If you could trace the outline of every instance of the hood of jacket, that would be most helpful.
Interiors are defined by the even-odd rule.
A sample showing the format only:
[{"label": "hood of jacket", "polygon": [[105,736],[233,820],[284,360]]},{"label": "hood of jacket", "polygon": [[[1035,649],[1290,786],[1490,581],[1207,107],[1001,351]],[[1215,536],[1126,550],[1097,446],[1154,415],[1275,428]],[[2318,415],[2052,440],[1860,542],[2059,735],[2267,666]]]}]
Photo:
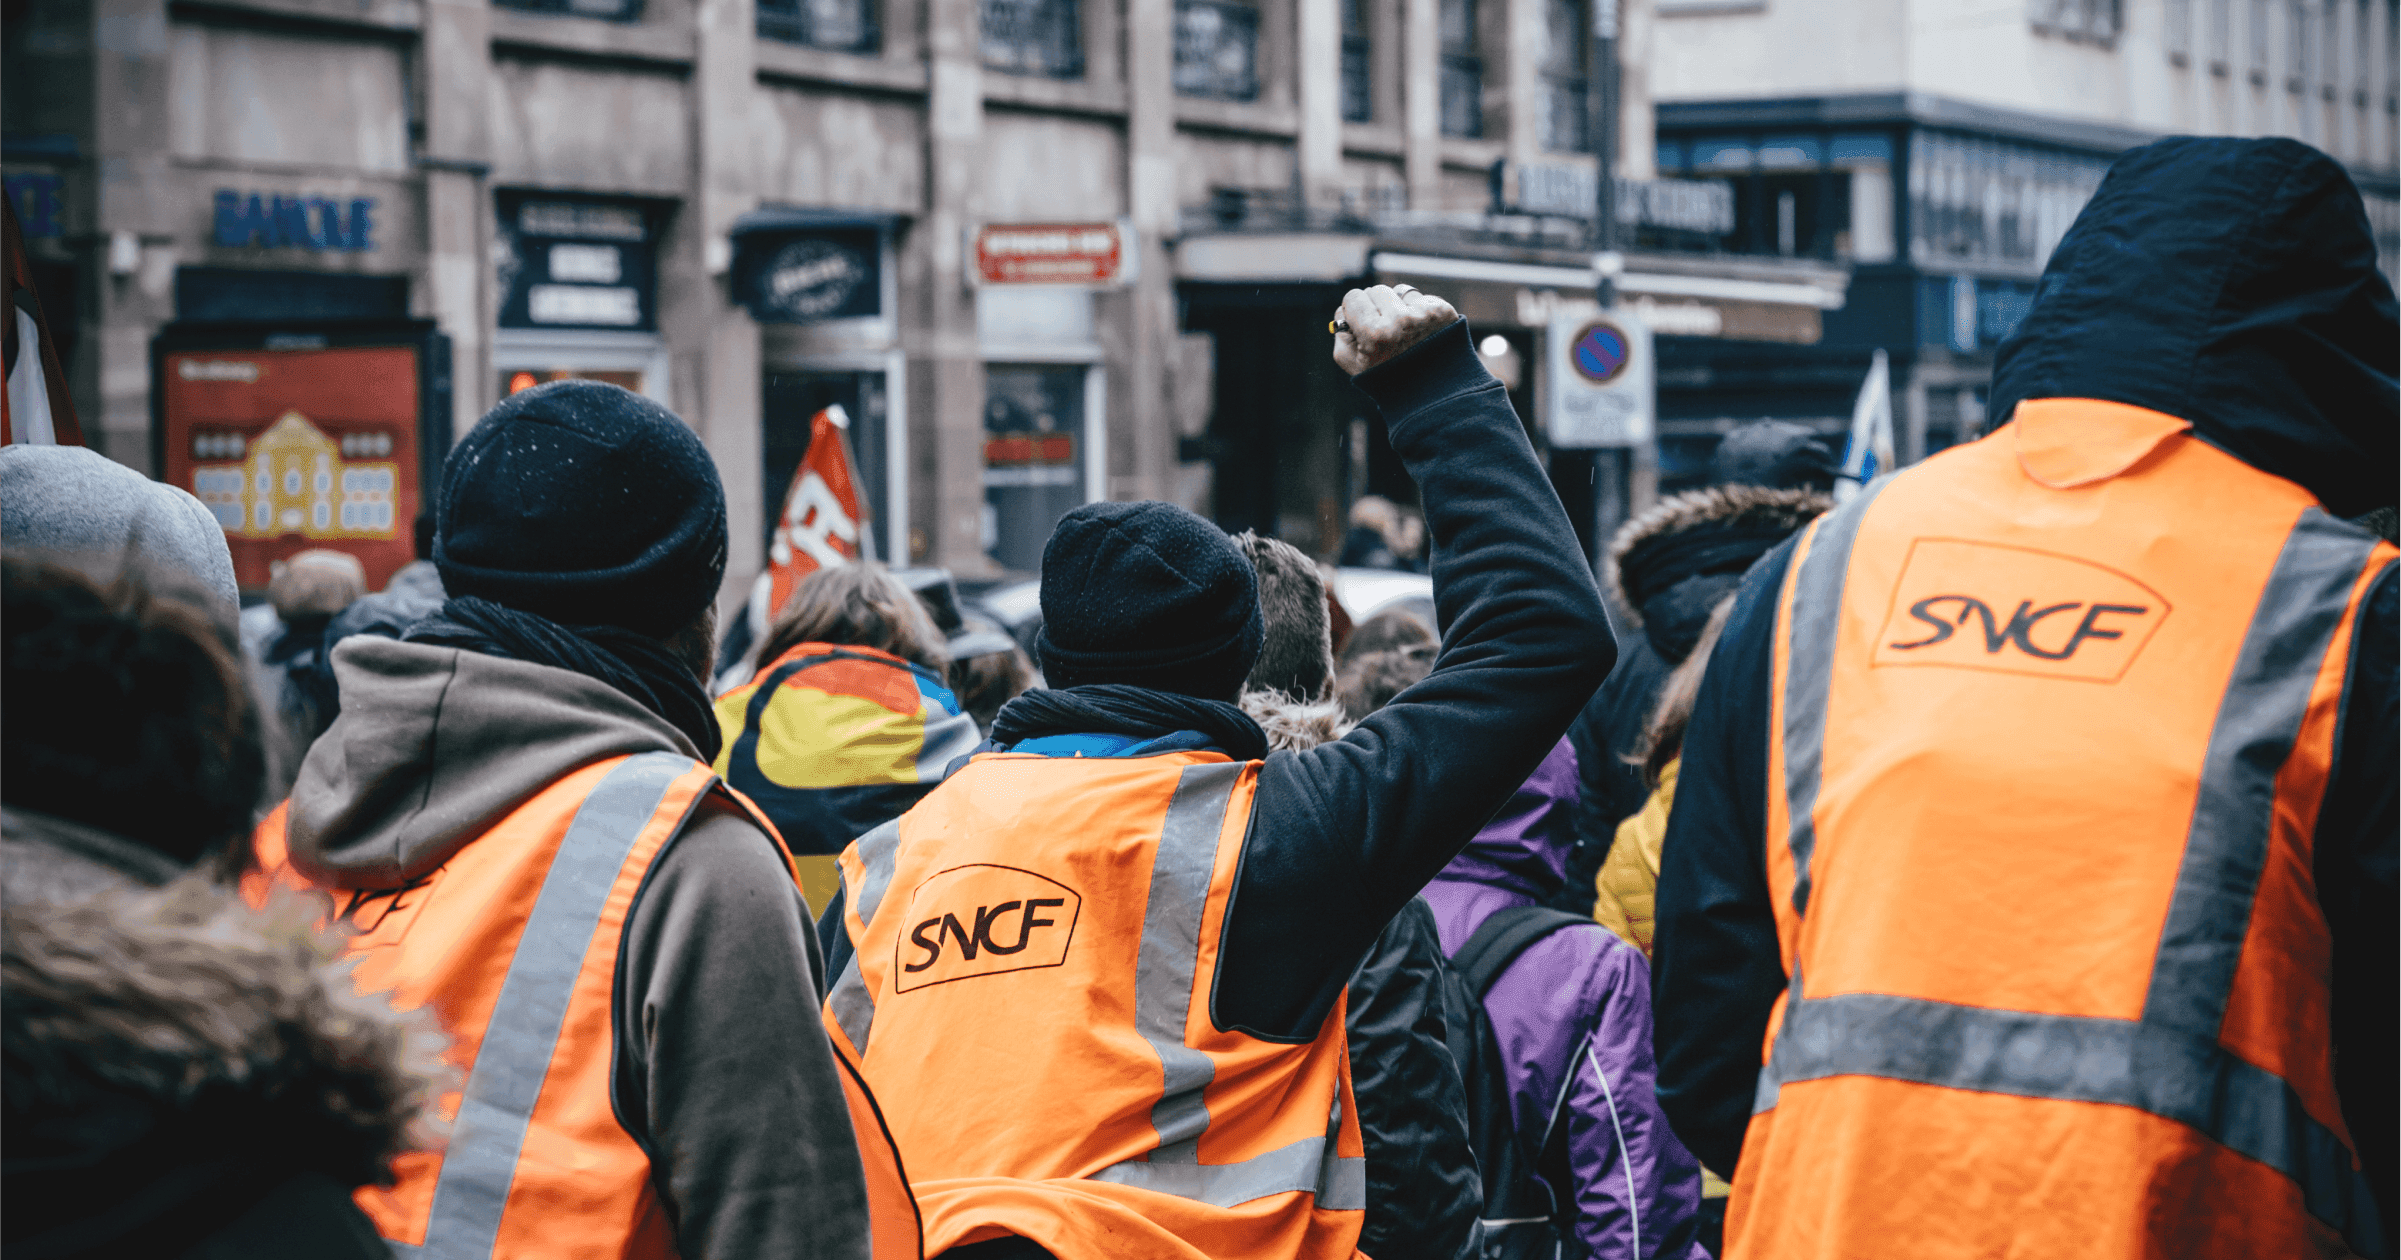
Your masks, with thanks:
[{"label": "hood of jacket", "polygon": [[458,649],[361,635],[344,641],[331,654],[344,710],[304,759],[290,797],[288,841],[293,866],[313,880],[338,888],[393,889],[433,870],[523,802],[568,773],[603,758],[664,749],[700,759],[689,739],[628,696],[580,673]]},{"label": "hood of jacket", "polygon": [[1269,751],[1303,751],[1341,739],[1352,728],[1339,699],[1302,700],[1278,689],[1249,687],[1240,694],[1237,705],[1265,732]]},{"label": "hood of jacket", "polygon": [[210,511],[188,492],[150,479],[85,447],[14,444],[0,448],[0,538],[11,551],[43,551],[84,568],[104,583],[121,570],[143,574],[150,581],[190,586],[215,606],[211,610],[229,620],[239,615],[239,593],[224,530]]},{"label": "hood of jacket", "polygon": [[315,930],[324,898],[280,891],[257,913],[227,889],[192,875],[160,889],[125,888],[68,905],[21,905],[10,908],[0,966],[0,1035],[4,1039],[10,1244],[76,1241],[85,1255],[183,1230],[292,1176],[323,1176],[345,1188],[388,1182],[393,1156],[439,1137],[429,1100],[456,1082],[440,1058],[447,1042],[429,1010],[399,1015],[380,999],[355,992],[339,934]]},{"label": "hood of jacket", "polygon": [[2175,137],[2131,151],[2118,160],[2052,255],[2028,316],[1996,352],[1990,414],[2006,418],[2022,400],[2070,396],[2120,402],[2189,420],[2198,437],[2261,470],[2302,485],[2339,516],[2356,516],[2395,502],[2396,374],[2401,358],[2394,293],[2381,272],[2361,197],[2342,167],[2319,151],[2293,140]]},{"label": "hood of jacket", "polygon": [[1754,560],[1834,505],[1830,495],[1807,488],[1783,489],[1744,484],[1727,484],[1672,495],[1624,524],[1614,536],[1603,572],[1609,596],[1645,634],[1659,657],[1673,667],[1687,656],[1717,603],[1734,590]]},{"label": "hood of jacket", "polygon": [[1580,790],[1577,755],[1571,742],[1563,737],[1505,804],[1458,855],[1436,876],[1438,881],[1481,884],[1543,901],[1564,884],[1567,859],[1575,840],[1574,818]]}]

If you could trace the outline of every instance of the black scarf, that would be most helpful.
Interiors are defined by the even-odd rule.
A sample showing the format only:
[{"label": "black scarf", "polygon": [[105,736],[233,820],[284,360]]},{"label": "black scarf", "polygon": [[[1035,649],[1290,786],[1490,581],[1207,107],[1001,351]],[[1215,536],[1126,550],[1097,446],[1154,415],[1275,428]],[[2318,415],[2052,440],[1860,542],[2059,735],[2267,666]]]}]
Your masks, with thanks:
[{"label": "black scarf", "polygon": [[1198,731],[1216,748],[1239,760],[1256,760],[1267,755],[1266,736],[1259,726],[1235,704],[1120,684],[1097,684],[1071,688],[1028,691],[1008,703],[995,718],[990,737],[1003,746],[1046,735],[1071,734],[1116,734],[1148,739],[1185,731]]},{"label": "black scarf", "polygon": [[688,737],[706,761],[715,761],[723,739],[709,697],[690,668],[650,637],[628,629],[606,625],[568,626],[471,595],[452,598],[437,612],[407,628],[402,641],[428,643],[559,668],[595,679],[635,700]]}]

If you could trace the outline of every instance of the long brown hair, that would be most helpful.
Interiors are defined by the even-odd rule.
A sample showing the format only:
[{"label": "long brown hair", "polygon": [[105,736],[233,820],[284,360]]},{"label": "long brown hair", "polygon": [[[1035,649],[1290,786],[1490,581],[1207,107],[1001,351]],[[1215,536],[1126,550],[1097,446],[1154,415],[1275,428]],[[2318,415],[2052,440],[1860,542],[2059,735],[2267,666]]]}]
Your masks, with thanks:
[{"label": "long brown hair", "polygon": [[1682,742],[1706,668],[1734,605],[1736,595],[1731,591],[1718,602],[1689,653],[1664,682],[1646,731],[1638,760],[1643,768],[1646,782],[1655,788],[1666,766],[1680,756]]},{"label": "long brown hair", "polygon": [[758,657],[762,669],[799,644],[812,642],[872,648],[933,670],[939,677],[948,671],[949,659],[944,640],[919,598],[879,563],[869,561],[819,569],[800,580],[773,624]]}]

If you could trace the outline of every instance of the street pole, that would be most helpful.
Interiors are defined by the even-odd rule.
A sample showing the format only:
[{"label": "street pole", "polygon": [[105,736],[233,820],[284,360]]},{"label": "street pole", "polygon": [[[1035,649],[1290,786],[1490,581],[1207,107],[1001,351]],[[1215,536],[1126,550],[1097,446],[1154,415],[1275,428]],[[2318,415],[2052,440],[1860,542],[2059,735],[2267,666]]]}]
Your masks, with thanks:
[{"label": "street pole", "polygon": [[[1587,0],[1591,7],[1587,69],[1588,125],[1596,161],[1595,208],[1591,234],[1595,299],[1604,314],[1616,307],[1618,278],[1624,268],[1619,242],[1615,169],[1618,149],[1620,0]],[[1638,457],[1634,451],[1595,449],[1588,454],[1591,459],[1593,563],[1596,573],[1618,524],[1631,515],[1632,468]]]},{"label": "street pole", "polygon": [[1623,266],[1619,256],[1615,169],[1617,158],[1620,78],[1618,52],[1620,17],[1618,0],[1591,0],[1592,16],[1589,42],[1587,103],[1589,126],[1597,166],[1595,214],[1591,236],[1595,257],[1595,296],[1603,311],[1615,307],[1616,276]]}]

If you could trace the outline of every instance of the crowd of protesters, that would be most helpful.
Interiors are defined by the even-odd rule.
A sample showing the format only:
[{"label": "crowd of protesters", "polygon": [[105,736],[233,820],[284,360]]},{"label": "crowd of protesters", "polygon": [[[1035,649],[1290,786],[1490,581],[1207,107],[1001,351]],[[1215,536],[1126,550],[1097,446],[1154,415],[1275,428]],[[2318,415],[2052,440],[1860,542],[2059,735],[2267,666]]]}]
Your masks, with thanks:
[{"label": "crowd of protesters", "polygon": [[2394,1254],[2397,1042],[2396,312],[2358,195],[2340,166],[2293,141],[2164,140],[2123,157],[2055,252],[2032,311],[1997,359],[1993,434],[1862,487],[1809,427],[1762,421],[1723,439],[1707,487],[1666,498],[1608,539],[1596,577],[1521,425],[1449,303],[1401,284],[1350,290],[1333,320],[1333,360],[1380,412],[1421,508],[1363,498],[1336,560],[1432,574],[1433,620],[1397,608],[1352,624],[1317,558],[1156,501],[1070,511],[1045,548],[1031,654],[937,570],[845,563],[808,574],[758,633],[717,627],[728,531],[718,468],[676,415],[612,384],[564,380],[510,395],[451,452],[411,563],[378,592],[346,552],[298,552],[245,611],[221,528],[195,499],[73,446],[1,446],[0,911],[9,1257],[848,1257],[1471,1260]]}]

